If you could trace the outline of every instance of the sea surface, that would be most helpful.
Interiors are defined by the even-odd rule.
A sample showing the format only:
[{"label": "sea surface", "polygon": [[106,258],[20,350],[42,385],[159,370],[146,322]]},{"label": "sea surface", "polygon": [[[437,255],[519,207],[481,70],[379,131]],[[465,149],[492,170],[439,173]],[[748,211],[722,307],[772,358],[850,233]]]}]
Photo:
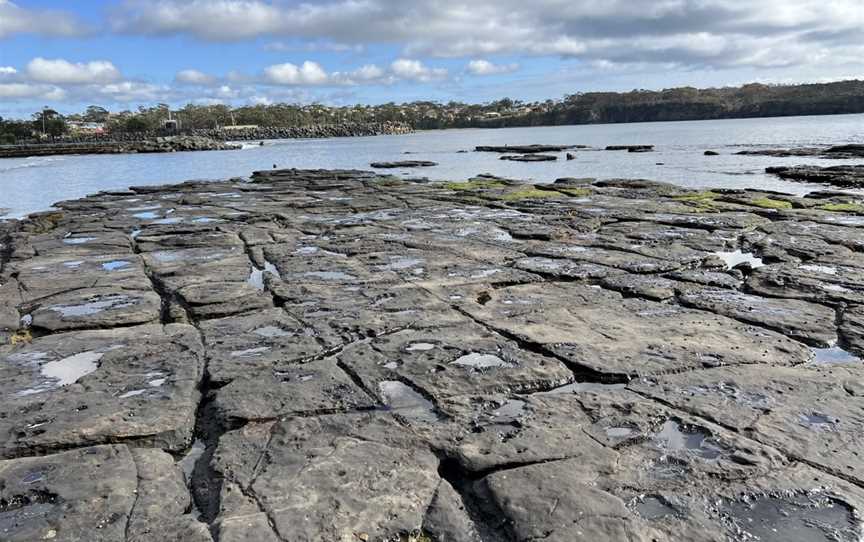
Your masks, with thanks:
[{"label": "sea surface", "polygon": [[[368,169],[373,161],[430,160],[440,164],[431,168],[386,170],[390,174],[439,180],[463,180],[481,173],[548,183],[562,177],[637,178],[664,181],[698,189],[719,187],[768,189],[801,195],[826,187],[784,181],[764,173],[765,167],[802,164],[830,165],[864,163],[864,160],[830,160],[798,157],[782,158],[734,155],[741,150],[757,148],[778,148],[855,143],[864,143],[864,114],[804,117],[495,129],[472,129],[420,132],[408,135],[305,140],[276,140],[244,144],[244,150],[130,155],[91,155],[0,159],[0,217],[17,218],[50,208],[53,203],[101,191],[198,179],[220,179],[249,176],[253,171],[276,167]],[[588,145],[600,150],[608,145],[651,144],[657,149],[650,153],[633,153],[596,150],[576,150],[576,160],[566,161],[562,152],[557,162],[525,163],[502,161],[497,154],[472,152],[476,145],[499,145],[560,144]],[[703,156],[706,150],[718,151],[721,156]]]}]

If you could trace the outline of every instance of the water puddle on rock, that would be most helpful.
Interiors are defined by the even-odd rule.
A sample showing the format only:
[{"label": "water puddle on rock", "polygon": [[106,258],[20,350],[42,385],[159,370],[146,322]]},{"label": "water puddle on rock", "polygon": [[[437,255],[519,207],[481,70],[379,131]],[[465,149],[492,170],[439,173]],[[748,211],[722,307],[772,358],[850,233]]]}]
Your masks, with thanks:
[{"label": "water puddle on rock", "polygon": [[818,431],[835,431],[840,421],[838,418],[817,412],[811,412],[807,413],[803,413],[799,415],[799,422],[806,427]]},{"label": "water puddle on rock", "polygon": [[196,465],[200,458],[205,454],[206,446],[203,440],[198,439],[194,441],[188,453],[181,459],[177,463],[184,475],[187,485],[191,482],[193,473]]},{"label": "water puddle on rock", "polygon": [[451,362],[450,365],[454,365],[471,368],[477,370],[482,370],[496,368],[511,368],[516,366],[515,364],[504,360],[497,356],[489,354],[476,353],[472,353],[463,356]]},{"label": "water puddle on rock", "polygon": [[838,271],[836,267],[824,265],[812,264],[804,264],[806,265],[801,265],[797,268],[799,269],[812,272],[831,275],[837,275]]},{"label": "water puddle on rock", "polygon": [[[49,518],[56,515],[58,511],[58,505],[63,501],[56,495],[43,490],[31,490],[26,494],[10,495],[0,501],[0,535],[4,536],[11,535],[11,539],[16,539],[15,534],[22,528],[30,530],[33,525],[44,524],[48,526]],[[56,531],[52,529],[45,532],[52,533],[56,536]]]},{"label": "water puddle on rock", "polygon": [[736,540],[766,542],[859,542],[861,538],[861,526],[854,509],[849,505],[837,499],[821,494],[806,495],[802,493],[790,495],[785,493],[781,495],[757,495],[726,503],[721,509],[722,516]]},{"label": "water puddle on rock", "polygon": [[857,356],[839,347],[834,347],[830,348],[811,348],[811,351],[815,354],[812,363],[819,364],[852,363],[859,363],[863,360]]},{"label": "water puddle on rock", "polygon": [[418,343],[413,343],[409,345],[406,349],[406,351],[411,352],[424,351],[428,351],[436,348],[436,345],[432,343],[416,342]]},{"label": "water puddle on rock", "polygon": [[740,249],[732,252],[716,252],[715,255],[726,263],[727,269],[732,269],[738,265],[746,263],[753,269],[765,266],[762,259],[754,256],[752,253],[743,253]]},{"label": "water puddle on rock", "polygon": [[399,381],[384,381],[379,383],[379,390],[383,401],[389,410],[407,419],[425,422],[435,422],[439,420],[434,404],[409,386]]},{"label": "water puddle on rock", "polygon": [[84,261],[71,261],[63,262],[63,266],[70,269],[76,269],[85,263]]},{"label": "water puddle on rock", "polygon": [[61,305],[49,307],[49,310],[60,313],[62,317],[75,317],[90,316],[108,310],[112,310],[126,308],[135,305],[135,302],[129,301],[130,297],[123,295],[114,295],[105,297],[98,301],[94,301],[77,305]]},{"label": "water puddle on rock", "polygon": [[253,263],[251,272],[247,282],[259,291],[263,291],[265,288],[264,277],[264,273],[268,272],[281,279],[282,278],[276,266],[265,259],[265,265],[263,269],[259,268]]},{"label": "water puddle on rock", "polygon": [[484,432],[493,432],[499,435],[502,439],[506,439],[521,429],[520,419],[524,413],[526,404],[525,401],[517,399],[509,399],[495,410],[491,414],[488,419],[482,426]]},{"label": "water puddle on rock", "polygon": [[83,377],[96,371],[105,352],[95,351],[89,351],[70,356],[59,360],[45,363],[40,366],[40,374],[47,380],[35,386],[18,392],[17,396],[29,396],[73,384]]},{"label": "water puddle on rock", "polygon": [[102,269],[106,271],[112,271],[125,268],[131,265],[131,262],[123,260],[113,260],[115,261],[110,261],[102,264]]},{"label": "water puddle on rock", "polygon": [[654,440],[658,446],[669,452],[684,452],[708,460],[716,459],[723,455],[726,451],[708,432],[698,427],[682,424],[678,420],[670,419],[665,422],[659,432],[654,435]]},{"label": "water puddle on rock", "polygon": [[132,217],[142,220],[151,220],[156,219],[160,216],[157,212],[153,211],[142,212],[133,214]]},{"label": "water puddle on rock", "polygon": [[68,237],[63,240],[63,244],[72,245],[79,245],[88,243],[96,240],[98,238],[92,237],[82,237],[74,238]]},{"label": "water puddle on rock", "polygon": [[679,512],[665,499],[659,496],[653,495],[646,495],[638,498],[631,502],[630,507],[641,517],[649,521],[654,521],[661,520],[668,517],[676,517],[680,516]]}]

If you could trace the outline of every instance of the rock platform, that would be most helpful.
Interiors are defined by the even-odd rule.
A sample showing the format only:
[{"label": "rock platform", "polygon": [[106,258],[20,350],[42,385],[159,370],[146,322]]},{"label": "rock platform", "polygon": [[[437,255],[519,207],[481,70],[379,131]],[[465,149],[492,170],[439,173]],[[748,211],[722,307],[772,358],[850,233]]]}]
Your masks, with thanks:
[{"label": "rock platform", "polygon": [[0,222],[0,389],[0,540],[125,541],[622,541],[860,541],[864,502],[864,301],[864,209],[847,195],[826,193],[807,198],[753,191],[695,192],[651,181],[571,179],[537,186],[486,176],[459,183],[414,183],[361,171],[273,170],[242,180],[134,188],[70,201],[20,222]]}]

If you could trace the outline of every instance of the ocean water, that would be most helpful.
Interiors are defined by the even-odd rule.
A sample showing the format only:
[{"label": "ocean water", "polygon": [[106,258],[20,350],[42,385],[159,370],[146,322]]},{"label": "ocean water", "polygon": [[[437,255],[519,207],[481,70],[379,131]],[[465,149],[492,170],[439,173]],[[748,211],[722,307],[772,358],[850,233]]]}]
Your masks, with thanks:
[{"label": "ocean water", "polygon": [[[784,181],[764,173],[765,167],[804,164],[830,165],[864,163],[864,160],[826,160],[821,158],[738,156],[734,153],[748,148],[777,148],[854,143],[864,143],[864,114],[805,117],[496,129],[471,129],[422,132],[407,135],[333,139],[265,141],[264,146],[246,143],[243,150],[131,155],[95,155],[0,159],[0,216],[17,217],[50,208],[53,203],[101,191],[140,185],[165,184],[194,179],[220,179],[249,176],[253,171],[276,167],[368,169],[373,161],[430,160],[440,164],[433,168],[385,170],[395,175],[443,180],[461,180],[483,173],[547,183],[562,177],[639,178],[668,182],[699,189],[719,187],[768,189],[802,195],[825,187]],[[608,145],[655,144],[655,152],[645,154],[598,150],[576,150],[576,160],[566,161],[562,152],[557,162],[525,163],[502,161],[497,154],[472,152],[476,145],[535,144],[584,144],[601,150]],[[704,150],[716,150],[721,156],[704,156]]]}]

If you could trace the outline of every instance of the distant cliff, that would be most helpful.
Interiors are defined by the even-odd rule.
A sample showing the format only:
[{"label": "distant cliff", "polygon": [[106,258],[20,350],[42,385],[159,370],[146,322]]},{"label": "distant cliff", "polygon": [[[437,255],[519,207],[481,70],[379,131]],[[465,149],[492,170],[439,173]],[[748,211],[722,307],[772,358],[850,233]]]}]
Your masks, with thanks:
[{"label": "distant cliff", "polygon": [[454,119],[454,125],[485,127],[526,126],[696,120],[857,113],[864,113],[864,81],[846,81],[837,83],[779,86],[752,84],[741,87],[713,89],[680,88],[657,91],[635,91],[624,93],[583,93],[570,95],[559,101],[529,106],[472,118]]}]

